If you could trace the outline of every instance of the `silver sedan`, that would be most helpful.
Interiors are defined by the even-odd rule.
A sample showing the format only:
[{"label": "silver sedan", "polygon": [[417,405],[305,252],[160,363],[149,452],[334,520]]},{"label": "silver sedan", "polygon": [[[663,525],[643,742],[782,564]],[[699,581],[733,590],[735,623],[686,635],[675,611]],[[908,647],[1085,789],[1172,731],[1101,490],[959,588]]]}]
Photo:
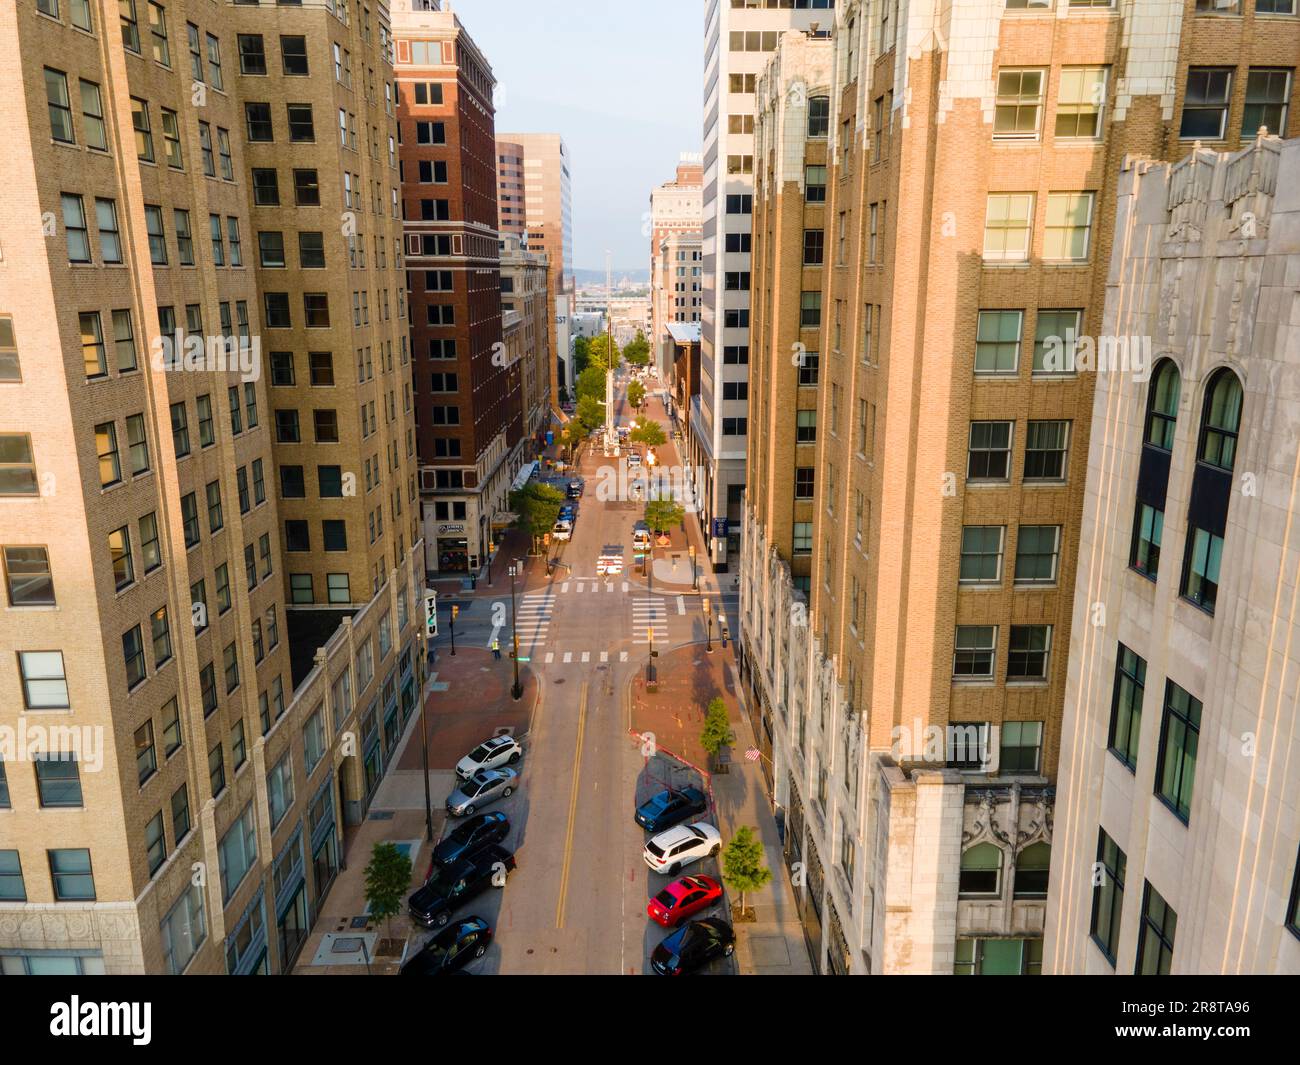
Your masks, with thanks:
[{"label": "silver sedan", "polygon": [[446,808],[451,816],[470,816],[483,807],[511,794],[517,786],[518,774],[514,769],[504,768],[480,770],[464,781],[447,799]]}]

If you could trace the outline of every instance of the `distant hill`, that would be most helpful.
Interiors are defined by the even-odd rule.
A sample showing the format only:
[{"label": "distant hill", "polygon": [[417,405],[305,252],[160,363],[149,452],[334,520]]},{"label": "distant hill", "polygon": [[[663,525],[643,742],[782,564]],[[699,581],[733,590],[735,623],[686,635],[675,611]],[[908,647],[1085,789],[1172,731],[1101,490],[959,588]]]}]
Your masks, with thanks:
[{"label": "distant hill", "polygon": [[[635,284],[648,285],[650,278],[648,269],[623,269],[615,268],[612,273],[616,288],[621,281],[630,281]],[[575,269],[574,273],[576,282],[579,286],[590,285],[604,285],[606,278],[606,272],[603,268],[598,270],[594,269]]]}]

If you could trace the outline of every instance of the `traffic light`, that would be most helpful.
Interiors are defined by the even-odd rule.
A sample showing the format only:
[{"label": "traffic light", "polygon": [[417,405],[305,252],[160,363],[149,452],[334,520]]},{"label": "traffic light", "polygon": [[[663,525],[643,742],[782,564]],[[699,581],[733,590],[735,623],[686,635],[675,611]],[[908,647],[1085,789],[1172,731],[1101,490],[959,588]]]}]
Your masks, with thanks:
[{"label": "traffic light", "polygon": [[453,605],[451,608],[451,618],[453,622],[458,618],[460,607],[457,605]]}]

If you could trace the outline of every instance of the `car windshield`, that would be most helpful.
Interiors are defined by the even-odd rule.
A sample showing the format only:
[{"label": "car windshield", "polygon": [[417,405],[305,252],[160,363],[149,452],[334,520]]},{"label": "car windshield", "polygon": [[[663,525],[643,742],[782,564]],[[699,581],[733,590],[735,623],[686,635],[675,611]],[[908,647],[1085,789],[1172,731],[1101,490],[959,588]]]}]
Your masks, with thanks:
[{"label": "car windshield", "polygon": [[689,826],[689,831],[692,833],[696,840],[702,841],[708,838],[706,834],[693,826]]},{"label": "car windshield", "polygon": [[655,901],[665,908],[672,908],[677,900],[665,889],[655,896]]},{"label": "car windshield", "polygon": [[480,762],[489,757],[492,752],[491,748],[485,743],[478,746],[470,753],[469,758],[473,761]]}]

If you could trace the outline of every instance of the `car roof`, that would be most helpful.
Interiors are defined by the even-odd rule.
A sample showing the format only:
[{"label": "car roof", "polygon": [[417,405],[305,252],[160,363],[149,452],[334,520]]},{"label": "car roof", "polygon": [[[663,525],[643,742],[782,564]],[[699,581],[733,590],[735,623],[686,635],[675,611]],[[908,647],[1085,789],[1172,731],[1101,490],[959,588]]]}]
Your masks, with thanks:
[{"label": "car roof", "polygon": [[689,839],[696,839],[696,833],[691,830],[690,826],[684,825],[677,825],[658,834],[651,840],[661,846],[674,845]]}]

